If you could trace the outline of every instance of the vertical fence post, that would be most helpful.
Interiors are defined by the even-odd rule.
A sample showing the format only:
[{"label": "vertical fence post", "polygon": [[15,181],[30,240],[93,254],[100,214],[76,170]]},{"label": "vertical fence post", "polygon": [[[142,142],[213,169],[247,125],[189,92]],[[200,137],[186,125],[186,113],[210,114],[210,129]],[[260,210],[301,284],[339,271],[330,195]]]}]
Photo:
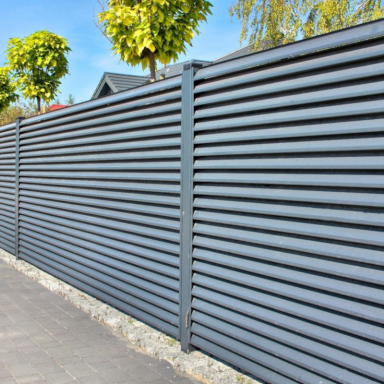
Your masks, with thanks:
[{"label": "vertical fence post", "polygon": [[24,120],[24,117],[18,117],[16,120],[15,144],[15,256],[18,261],[19,257],[19,188],[20,190],[19,181],[19,176],[20,154],[20,125],[22,120]]},{"label": "vertical fence post", "polygon": [[184,69],[182,75],[182,122],[181,145],[181,241],[180,282],[180,338],[182,351],[189,352],[193,349],[190,344],[190,340],[192,287],[192,254],[193,208],[193,148],[194,135],[193,131],[194,127],[194,77],[196,73],[201,66],[192,61],[184,65]]}]

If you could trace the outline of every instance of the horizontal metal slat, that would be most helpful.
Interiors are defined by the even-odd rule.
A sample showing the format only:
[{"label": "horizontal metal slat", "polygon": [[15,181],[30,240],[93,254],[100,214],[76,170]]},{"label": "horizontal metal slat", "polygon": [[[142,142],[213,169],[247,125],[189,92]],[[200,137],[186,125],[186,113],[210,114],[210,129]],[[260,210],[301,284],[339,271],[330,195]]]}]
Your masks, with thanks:
[{"label": "horizontal metal slat", "polygon": [[67,258],[84,265],[91,263],[93,269],[106,273],[112,277],[121,273],[128,274],[132,280],[134,285],[139,286],[145,289],[176,302],[179,300],[178,289],[179,289],[178,272],[170,272],[171,268],[167,268],[160,263],[156,263],[146,260],[142,260],[127,253],[117,252],[110,249],[107,256],[80,246],[78,241],[69,242],[58,240],[57,237],[50,237],[48,232],[43,235],[39,232],[33,232],[22,229],[20,239],[27,241],[28,243],[47,250]]},{"label": "horizontal metal slat", "polygon": [[[213,279],[229,281],[235,286],[244,286],[248,287],[252,290],[256,289],[255,296],[261,290],[269,294],[283,296],[287,297],[291,300],[296,300],[329,310],[341,312],[353,317],[360,318],[380,324],[384,324],[384,307],[382,306],[383,301],[378,294],[378,290],[375,291],[375,297],[373,301],[378,301],[381,305],[373,306],[367,302],[361,302],[351,297],[341,297],[313,289],[307,286],[302,286],[296,285],[283,281],[272,280],[267,277],[252,275],[207,264],[199,261],[194,261],[193,270],[196,276],[193,279],[193,283],[205,286],[205,276],[209,276]],[[241,298],[241,289],[237,290],[235,288],[231,295]],[[358,287],[355,287],[356,292]]]},{"label": "horizontal metal slat", "polygon": [[8,154],[8,157],[14,157],[14,147],[12,146],[8,146],[5,148],[0,149],[0,154]]},{"label": "horizontal metal slat", "polygon": [[[278,217],[272,218],[268,218],[257,216],[250,216],[242,214],[227,213],[223,213],[212,211],[207,211],[197,210],[194,215],[194,220],[199,221],[222,224],[222,225],[260,229],[264,230],[281,232],[289,234],[323,238],[327,240],[337,240],[379,246],[384,246],[384,232],[383,228],[377,228],[373,229],[369,227],[357,228],[347,226],[337,225],[330,223],[293,220]],[[252,237],[252,231],[250,231],[249,236]]]},{"label": "horizontal metal slat", "polygon": [[0,193],[1,193],[5,195],[10,195],[10,196],[14,195],[15,191],[15,189],[13,188],[0,187]]},{"label": "horizontal metal slat", "polygon": [[[254,291],[250,289],[230,284],[224,281],[218,281],[214,279],[198,277],[194,279],[195,283],[193,290],[193,297],[199,298],[205,301],[212,302],[231,309],[233,305],[241,303],[241,313],[252,315],[252,308],[255,303],[257,308],[268,308],[288,315],[297,317],[308,322],[313,322],[321,326],[329,327],[335,330],[340,330],[351,335],[356,335],[369,340],[379,343],[384,343],[384,331],[382,327],[377,325],[369,324],[363,320],[349,317],[337,312],[329,311],[315,307],[310,307],[306,304],[272,295],[259,291],[256,296]],[[234,298],[232,294],[235,290],[241,299]],[[243,304],[247,301],[247,305]]]},{"label": "horizontal metal slat", "polygon": [[[126,260],[133,264],[137,264],[140,267],[150,269],[154,267],[151,261],[156,263],[156,269],[164,275],[168,275],[174,278],[179,278],[178,274],[174,268],[179,268],[179,255],[173,255],[125,242],[94,235],[90,233],[72,230],[64,227],[60,231],[60,226],[53,224],[44,227],[35,222],[31,224],[27,222],[20,222],[20,231],[25,235],[46,241],[51,238],[76,247],[80,247],[118,259],[125,261]],[[164,279],[163,283],[166,284],[167,279]]]},{"label": "horizontal metal slat", "polygon": [[[56,208],[54,210],[62,210],[67,213],[62,217],[81,218],[78,214],[72,215],[71,211],[81,214],[86,214],[98,216],[109,219],[125,221],[133,223],[148,225],[165,229],[169,229],[177,231],[179,227],[179,221],[159,217],[149,216],[145,216],[124,212],[120,209],[119,211],[113,211],[109,209],[98,208],[75,204],[70,204],[55,202],[47,200],[28,198],[23,197],[21,200],[21,207],[27,209],[40,211],[39,206]],[[48,212],[44,207],[44,212]],[[100,221],[100,225],[105,222]],[[62,215],[58,213],[58,215]]]},{"label": "horizontal metal slat", "polygon": [[[23,185],[21,189],[26,188],[25,184],[32,184],[27,187],[32,190],[34,184],[38,185],[37,189],[39,190],[48,191],[50,187],[61,186],[76,188],[99,188],[103,190],[113,190],[134,191],[139,191],[153,193],[180,194],[180,185],[174,184],[144,183],[128,183],[120,181],[115,182],[83,180],[76,180],[46,179],[26,177],[21,177],[20,181]],[[44,187],[40,187],[40,185],[44,185]],[[89,193],[92,193],[91,189]]]},{"label": "horizontal metal slat", "polygon": [[326,170],[330,171],[337,170],[384,170],[384,156],[377,155],[353,156],[342,156],[323,155],[321,156],[311,157],[307,156],[268,158],[232,158],[206,159],[204,158],[195,160],[194,168],[198,170],[225,170],[223,169],[233,170],[237,169],[244,170],[252,169],[259,170],[269,169],[284,170]]},{"label": "horizontal metal slat", "polygon": [[0,242],[2,242],[9,246],[9,247],[13,248],[15,240],[14,235],[10,235],[4,231],[7,229],[3,228],[4,229],[0,230]]},{"label": "horizontal metal slat", "polygon": [[6,178],[2,177],[0,179],[0,188],[14,188],[15,185],[14,180],[15,179],[11,180],[3,180]]},{"label": "horizontal metal slat", "polygon": [[[117,132],[123,129],[122,123],[113,125],[110,123],[117,123],[122,119],[128,115],[121,115],[121,114],[114,117],[114,115],[96,119],[92,120],[87,120],[73,123],[67,126],[65,125],[60,125],[56,126],[57,122],[53,127],[49,127],[43,130],[36,130],[37,126],[28,127],[28,129],[32,129],[32,131],[26,131],[21,127],[20,138],[22,143],[25,138],[29,138],[43,135],[46,136],[62,133],[66,133],[69,131],[74,131],[78,129],[86,130],[86,128],[90,128],[93,130],[100,129],[96,132],[109,132],[105,126],[111,125],[111,132],[114,128]],[[171,115],[160,115],[153,117],[138,119],[123,123],[126,130],[141,129],[149,127],[151,128],[163,125],[168,126],[171,124],[180,124],[181,120],[181,114],[173,114]]]},{"label": "horizontal metal slat", "polygon": [[312,190],[310,189],[294,189],[284,185],[284,189],[280,188],[273,188],[253,186],[252,187],[242,186],[230,186],[224,185],[220,186],[197,184],[194,189],[194,193],[200,200],[205,198],[212,199],[212,196],[225,198],[230,197],[241,199],[259,199],[275,201],[290,201],[304,203],[336,204],[340,205],[355,206],[384,207],[384,195],[378,191],[378,193],[372,193],[368,191],[351,191],[339,190],[329,191],[321,189]]},{"label": "horizontal metal slat", "polygon": [[245,172],[240,170],[234,173],[219,171],[221,172],[208,172],[196,171],[195,176],[195,182],[220,183],[233,184],[273,185],[294,186],[319,187],[336,187],[341,188],[345,187],[352,188],[377,188],[384,189],[384,177],[380,174],[362,174],[331,173],[325,174],[310,172],[293,173],[286,172],[282,173],[267,173]]},{"label": "horizontal metal slat", "polygon": [[[373,137],[354,138],[344,137],[339,139],[317,140],[318,141],[311,140],[292,142],[285,142],[261,143],[249,144],[249,140],[244,144],[235,145],[231,144],[220,146],[205,146],[195,148],[194,157],[209,156],[236,156],[271,154],[277,155],[286,154],[299,154],[325,152],[334,152],[338,154],[346,151],[350,152],[355,151],[384,151],[384,137],[379,137],[375,136]],[[307,159],[313,168],[316,165],[315,161],[325,163],[329,160],[325,158],[313,159]],[[369,160],[365,154],[358,158],[358,162],[364,162]],[[337,158],[331,158],[338,164],[346,159]],[[354,156],[346,157],[348,159],[354,159],[356,163],[358,154]],[[292,161],[293,159],[285,157],[284,161]],[[266,162],[266,159],[258,159],[257,161]],[[300,162],[300,158],[295,158],[296,162]],[[215,161],[220,163],[220,158]],[[244,166],[246,169],[247,165],[245,162]],[[384,125],[382,130],[384,133]],[[281,163],[281,167],[285,166]]]},{"label": "horizontal metal slat", "polygon": [[357,262],[384,266],[383,253],[382,249],[372,249],[368,247],[361,247],[357,244],[350,245],[345,243],[341,243],[324,241],[320,238],[315,241],[311,239],[285,235],[286,234],[272,234],[264,232],[259,232],[255,230],[251,231],[228,227],[211,225],[200,223],[196,223],[194,227],[194,233],[210,237],[216,237],[233,241],[237,243],[242,242],[249,242],[245,244],[252,246],[253,244],[269,246],[281,249],[303,252],[316,255],[331,257],[348,261],[348,260]]},{"label": "horizontal metal slat", "polygon": [[12,216],[7,216],[2,212],[1,211],[0,218],[0,225],[5,226],[8,228],[14,227],[14,225],[15,217],[11,215]]},{"label": "horizontal metal slat", "polygon": [[[154,137],[175,136],[181,134],[181,126],[171,127],[133,131],[126,130],[126,124],[120,124],[101,128],[96,128],[84,130],[77,130],[74,132],[70,131],[65,134],[46,136],[33,139],[25,140],[22,138],[20,143],[22,151],[27,151],[74,146],[99,144],[103,144],[111,142],[131,141],[135,140],[154,139]],[[117,133],[113,133],[117,130],[124,132]]]},{"label": "horizontal metal slat", "polygon": [[6,217],[11,218],[13,221],[15,217],[15,212],[10,211],[2,209],[1,212],[2,215]]},{"label": "horizontal metal slat", "polygon": [[[137,194],[129,193],[132,187],[126,186],[126,188],[121,188],[128,192],[114,192],[116,191],[110,190],[84,189],[76,188],[71,188],[57,187],[44,184],[44,187],[41,187],[38,182],[37,185],[27,184],[23,183],[22,188],[21,195],[25,195],[37,197],[41,191],[49,193],[65,194],[74,196],[73,198],[79,198],[80,195],[89,198],[98,198],[112,200],[114,199],[119,200],[134,202],[154,204],[159,204],[167,206],[178,207],[180,206],[180,198],[175,196],[163,195],[154,194],[157,190],[153,184],[153,194]],[[93,188],[102,187],[97,185],[92,184]],[[140,190],[145,191],[143,187]],[[109,187],[108,183],[107,187]]]},{"label": "horizontal metal slat", "polygon": [[0,200],[2,204],[7,205],[14,206],[15,202],[15,198],[14,195],[8,194],[4,194],[0,193]]},{"label": "horizontal metal slat", "polygon": [[117,172],[70,172],[59,171],[55,172],[46,172],[42,175],[41,172],[27,171],[20,171],[21,178],[26,177],[34,177],[57,178],[61,179],[66,178],[70,180],[77,179],[85,180],[90,179],[115,180],[127,180],[169,182],[174,182],[180,180],[180,173],[176,173],[169,170],[168,173],[145,173],[129,172],[125,173]]},{"label": "horizontal metal slat", "polygon": [[[374,287],[356,282],[351,282],[335,278],[334,276],[321,276],[309,271],[295,269],[283,264],[277,265],[266,264],[257,260],[244,260],[244,258],[228,255],[221,252],[212,252],[200,250],[200,252],[195,250],[193,254],[196,262],[196,270],[203,271],[208,275],[210,270],[214,271],[218,267],[220,272],[224,277],[225,271],[223,270],[233,271],[234,275],[241,276],[241,273],[250,274],[258,276],[286,281],[295,284],[343,295],[349,298],[362,300],[384,304],[384,299],[382,296],[382,291],[384,284],[384,271],[380,271],[381,278],[380,287]],[[244,284],[249,277],[245,276]],[[204,263],[212,263],[214,266],[208,265]],[[354,279],[358,279],[357,273]],[[230,276],[225,277],[232,280]],[[290,255],[286,254],[287,258]]]},{"label": "horizontal metal slat", "polygon": [[20,212],[29,216],[43,219],[47,221],[59,222],[65,225],[74,226],[80,228],[84,227],[85,230],[93,231],[94,233],[103,232],[112,234],[115,230],[119,233],[118,237],[122,236],[123,232],[127,234],[127,238],[130,234],[148,237],[149,243],[151,238],[160,239],[160,241],[166,241],[178,243],[179,239],[176,233],[169,230],[160,230],[156,228],[151,228],[144,225],[143,226],[132,224],[126,221],[126,223],[83,214],[76,214],[72,212],[67,212],[39,206],[29,206],[23,203],[20,206]]},{"label": "horizontal metal slat", "polygon": [[20,153],[20,158],[45,156],[73,154],[96,152],[101,152],[116,151],[140,149],[152,148],[169,147],[176,147],[180,146],[180,136],[175,138],[167,138],[165,139],[159,138],[156,140],[151,140],[139,141],[124,143],[120,143],[93,145],[87,145],[83,146],[57,149],[53,149],[30,151],[24,151],[22,147]]},{"label": "horizontal metal slat", "polygon": [[[219,93],[206,95],[197,95],[195,102],[195,106],[209,105],[214,103],[218,103],[240,99],[288,91],[292,91],[305,88],[314,87],[355,80],[359,80],[384,74],[384,63],[380,61],[363,65],[359,64],[355,67],[341,68],[333,67],[323,70],[322,73],[310,73],[303,76],[297,75],[293,78],[280,78],[276,81],[263,82],[262,84],[256,84],[252,87],[248,87],[252,80],[255,76],[250,75],[245,87],[241,89],[223,91]],[[233,85],[238,87],[242,82]],[[285,77],[289,73],[284,72]]]},{"label": "horizontal metal slat", "polygon": [[[179,245],[173,243],[157,240],[151,238],[138,235],[134,235],[126,232],[110,229],[103,227],[83,223],[71,220],[62,219],[52,216],[40,214],[35,214],[32,212],[28,212],[21,211],[20,220],[46,228],[54,228],[60,232],[72,235],[82,236],[80,232],[81,230],[94,236],[88,236],[88,238],[93,238],[95,242],[105,244],[105,237],[121,241],[126,243],[124,249],[129,249],[126,244],[132,244],[147,247],[158,251],[162,251],[179,255]],[[39,217],[39,220],[33,217]]]},{"label": "horizontal metal slat", "polygon": [[[20,243],[20,247],[25,248],[37,254],[66,266],[72,270],[82,273],[97,281],[110,286],[127,294],[127,301],[132,301],[141,300],[143,309],[144,309],[147,304],[156,306],[156,308],[152,313],[156,315],[159,311],[164,311],[174,314],[178,314],[178,305],[171,301],[163,298],[148,291],[143,290],[142,287],[137,287],[133,285],[129,284],[130,278],[124,274],[114,270],[113,277],[106,273],[108,271],[108,267],[104,265],[105,273],[101,273],[93,268],[89,263],[85,264],[74,262],[68,257],[68,253],[65,253],[66,257],[62,257],[61,255],[31,244],[24,240]],[[160,316],[165,320],[164,315]],[[136,306],[141,307],[136,304]]]},{"label": "horizontal metal slat", "polygon": [[[199,332],[201,328],[209,327],[217,332],[224,334],[230,344],[232,341],[239,346],[243,344],[246,348],[251,347],[256,348],[289,361],[298,366],[329,378],[336,381],[358,382],[361,383],[372,384],[371,380],[357,374],[356,371],[373,376],[380,380],[383,374],[383,367],[365,360],[363,361],[349,354],[343,353],[307,339],[306,338],[307,350],[303,352],[286,345],[290,335],[285,331],[283,336],[284,344],[271,340],[271,336],[268,331],[275,332],[275,337],[279,335],[280,330],[272,327],[264,334],[260,335],[259,329],[245,330],[216,318],[194,311],[191,319],[194,320],[193,329],[196,330],[196,334],[205,337],[207,336]],[[333,364],[338,364],[343,363],[344,360],[349,362],[343,364],[355,372],[352,372]],[[324,361],[313,355],[315,350],[319,354],[323,354]],[[260,326],[261,330],[269,327],[261,323]],[[298,370],[297,367],[292,367],[293,370]],[[215,341],[221,343],[221,339]],[[327,350],[328,355],[324,354]]]},{"label": "horizontal metal slat", "polygon": [[[87,195],[85,190],[80,196],[88,196],[86,198],[79,197],[78,191],[71,190],[72,195],[57,194],[26,191],[21,191],[20,201],[39,201],[41,205],[49,204],[48,201],[50,200],[62,202],[67,202],[73,204],[78,204],[99,207],[106,209],[117,209],[123,211],[145,213],[143,214],[155,215],[170,218],[180,219],[180,209],[169,207],[144,204],[127,203],[120,200],[118,201],[113,201],[113,195],[109,196],[106,192],[105,196],[97,196],[100,197],[106,197],[106,199],[95,199]],[[123,195],[127,200],[129,196]],[[62,191],[56,191],[59,192],[65,193]]]},{"label": "horizontal metal slat", "polygon": [[11,243],[4,239],[4,241],[1,237],[1,234],[0,237],[0,248],[6,251],[12,255],[16,254],[15,253],[15,249],[14,244]]},{"label": "horizontal metal slat", "polygon": [[358,62],[362,60],[373,59],[383,56],[383,44],[378,42],[374,46],[370,42],[357,45],[352,49],[348,46],[346,50],[340,49],[327,55],[309,57],[304,60],[295,60],[291,62],[286,62],[282,65],[278,64],[271,67],[257,68],[250,73],[242,74],[237,72],[236,76],[231,76],[219,78],[212,81],[203,81],[198,83],[195,88],[195,93],[211,92],[221,89],[264,80],[277,78],[278,79],[282,76],[292,75],[306,72],[319,70],[323,68],[331,67]]},{"label": "horizontal metal slat", "polygon": [[73,163],[47,164],[47,160],[45,164],[30,164],[31,162],[20,165],[20,171],[38,170],[41,171],[85,171],[89,170],[96,171],[108,171],[141,170],[145,171],[149,170],[153,171],[172,170],[180,170],[181,166],[180,161],[159,161],[155,162],[151,161],[141,162],[133,162],[119,163],[115,162],[111,163],[104,162],[80,164]]},{"label": "horizontal metal slat", "polygon": [[[124,102],[133,100],[133,104],[127,105],[133,108],[146,102],[150,103],[160,101],[149,98],[159,98],[162,100],[178,98],[171,94],[175,88],[179,88],[181,84],[181,76],[176,76],[157,83],[153,83],[122,92],[112,95],[107,98],[101,98],[92,100],[88,102],[72,106],[69,110],[59,110],[52,113],[42,115],[27,119],[22,122],[22,131],[41,128],[52,125],[52,119],[60,124],[64,124],[70,121],[77,120],[79,116],[89,117],[103,114],[116,112],[118,110],[124,110],[128,108]],[[146,99],[136,99],[144,95]],[[62,118],[63,115],[67,117]],[[166,93],[163,91],[169,91]],[[158,92],[162,92],[160,95]]]},{"label": "horizontal metal slat", "polygon": [[295,205],[282,202],[277,203],[261,201],[244,201],[227,198],[221,199],[197,196],[194,201],[194,207],[199,208],[242,213],[269,215],[295,218],[299,219],[328,221],[355,224],[378,226],[384,227],[384,211],[372,210],[363,210],[360,208],[351,207],[347,209],[339,207],[325,206],[321,205],[317,206]]},{"label": "horizontal metal slat", "polygon": [[3,211],[6,211],[11,212],[15,212],[15,209],[14,204],[10,204],[8,203],[10,202],[1,200],[0,207],[0,211],[2,211],[2,213],[6,214],[7,213]]},{"label": "horizontal metal slat", "polygon": [[[343,349],[349,353],[351,352],[364,358],[370,358],[377,361],[384,361],[384,345],[378,345],[369,341],[314,324],[286,314],[277,312],[260,306],[252,305],[248,305],[244,315],[244,306],[241,300],[236,300],[230,297],[227,307],[219,306],[226,298],[221,295],[217,303],[206,302],[200,299],[195,299],[192,305],[193,311],[191,316],[195,316],[201,312],[206,313],[212,316],[222,319],[246,329],[252,329],[256,321],[257,323],[258,332],[262,332],[263,328],[272,326],[275,330],[270,333],[270,337],[275,338],[283,342],[293,345],[300,346],[303,351],[307,349],[312,340],[319,341],[332,348],[335,347]],[[278,336],[281,331],[287,334],[282,340]],[[319,348],[314,348],[310,353],[320,353]],[[302,339],[305,343],[296,344]]]},{"label": "horizontal metal slat", "polygon": [[[167,136],[181,134],[181,126],[169,126],[163,127],[142,129],[138,131],[131,131],[126,129],[126,123],[122,123],[118,124],[109,124],[105,126],[73,130],[72,129],[62,133],[40,136],[28,139],[28,136],[22,138],[22,143],[25,148],[33,144],[39,145],[39,147],[45,147],[47,146],[56,147],[52,142],[61,141],[67,139],[77,139],[73,141],[77,144],[87,144],[100,142],[103,143],[107,141],[124,139],[129,140],[140,138],[150,138],[156,136]],[[114,132],[118,132],[123,130],[123,133],[117,134],[113,134]],[[83,136],[92,136],[88,138]],[[109,134],[106,137],[105,134]]]},{"label": "horizontal metal slat", "polygon": [[209,238],[202,236],[195,236],[193,243],[194,247],[193,255],[196,259],[203,260],[207,260],[219,264],[225,264],[224,259],[221,263],[222,254],[225,252],[228,265],[232,267],[232,258],[235,257],[237,263],[237,257],[246,258],[263,261],[269,263],[275,263],[281,265],[313,271],[321,274],[334,275],[345,278],[354,280],[363,281],[373,284],[380,285],[384,284],[384,270],[377,268],[373,268],[369,265],[353,263],[349,260],[346,263],[339,259],[326,259],[309,254],[302,254],[284,249],[280,250],[267,248],[256,244],[240,244],[222,239]]},{"label": "horizontal metal slat", "polygon": [[6,222],[1,222],[0,220],[0,229],[1,235],[5,238],[9,239],[10,241],[14,241],[15,233],[15,225],[11,226],[8,226]]},{"label": "horizontal metal slat", "polygon": [[228,104],[224,106],[220,106],[203,109],[197,109],[195,112],[195,118],[209,118],[213,117],[252,112],[272,109],[276,108],[300,106],[302,107],[307,104],[311,104],[345,100],[355,98],[384,94],[384,80],[372,83],[353,85],[309,92],[296,93],[292,95],[263,99],[235,104]]},{"label": "horizontal metal slat", "polygon": [[384,112],[384,104],[383,100],[369,100],[371,101],[344,103],[339,105],[329,106],[318,106],[313,108],[293,109],[289,111],[276,111],[268,113],[261,113],[249,116],[227,117],[224,119],[220,119],[204,121],[196,121],[194,130],[197,132],[199,131],[219,129],[228,129],[251,126],[258,126],[268,124],[281,124],[291,122],[296,122],[332,118],[346,117],[351,118],[360,115],[364,115],[375,114]]},{"label": "horizontal metal slat", "polygon": [[[15,169],[15,160],[13,159],[0,159],[0,165],[1,169]],[[12,164],[12,168],[11,166]]]},{"label": "horizontal metal slat", "polygon": [[[141,150],[137,151],[110,153],[111,152],[96,154],[77,155],[73,156],[69,154],[64,156],[49,156],[49,164],[58,163],[70,163],[97,162],[133,160],[140,161],[140,160],[171,159],[179,159],[181,156],[181,151],[177,148],[159,149],[151,150],[151,148],[147,151]],[[47,157],[42,157],[37,157],[20,159],[20,164],[47,164]]]},{"label": "horizontal metal slat", "polygon": [[0,148],[4,149],[5,148],[14,148],[15,143],[13,139],[12,141],[8,141],[1,143],[1,140],[0,143]]},{"label": "horizontal metal slat", "polygon": [[16,124],[15,123],[11,123],[9,124],[5,124],[7,125],[0,126],[0,133],[6,133],[15,129]]}]

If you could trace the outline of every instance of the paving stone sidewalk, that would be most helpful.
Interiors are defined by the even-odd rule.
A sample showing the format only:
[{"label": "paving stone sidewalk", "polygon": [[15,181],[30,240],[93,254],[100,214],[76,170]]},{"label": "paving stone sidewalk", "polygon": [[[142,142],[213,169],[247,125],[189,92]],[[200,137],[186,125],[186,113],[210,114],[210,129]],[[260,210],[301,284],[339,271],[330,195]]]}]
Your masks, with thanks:
[{"label": "paving stone sidewalk", "polygon": [[164,361],[160,361],[141,353],[126,339],[106,326],[91,318],[90,316],[20,272],[0,261],[0,384],[27,383],[50,383],[54,384],[77,383],[99,384],[106,383],[118,383],[137,384],[141,383],[162,384],[176,383],[181,384],[197,384],[197,381],[181,376],[175,372],[170,364]]}]

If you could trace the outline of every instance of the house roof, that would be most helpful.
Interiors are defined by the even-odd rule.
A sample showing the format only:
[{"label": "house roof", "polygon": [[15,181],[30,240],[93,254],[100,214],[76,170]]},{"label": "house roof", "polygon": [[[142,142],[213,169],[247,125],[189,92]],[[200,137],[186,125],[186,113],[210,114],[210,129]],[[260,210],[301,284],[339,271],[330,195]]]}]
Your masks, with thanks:
[{"label": "house roof", "polygon": [[251,54],[253,51],[253,44],[246,46],[234,51],[219,58],[214,60],[214,63],[216,63],[229,60],[232,59],[244,56]]},{"label": "house roof", "polygon": [[50,112],[64,108],[68,107],[68,105],[56,104],[51,104],[53,105],[49,106],[48,111]]},{"label": "house roof", "polygon": [[101,92],[104,90],[105,85],[107,85],[113,93],[125,90],[139,86],[143,84],[149,80],[146,76],[139,76],[124,74],[113,73],[109,72],[105,72],[102,77],[92,97],[94,99],[105,95]]}]

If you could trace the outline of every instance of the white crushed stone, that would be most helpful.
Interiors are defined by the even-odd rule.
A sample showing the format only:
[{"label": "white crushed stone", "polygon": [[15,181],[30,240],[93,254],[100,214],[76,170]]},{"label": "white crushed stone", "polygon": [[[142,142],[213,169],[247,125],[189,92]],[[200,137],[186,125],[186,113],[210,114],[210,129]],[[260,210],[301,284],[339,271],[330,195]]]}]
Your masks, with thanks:
[{"label": "white crushed stone", "polygon": [[187,374],[207,384],[260,384],[260,382],[240,373],[227,365],[198,351],[194,351],[188,354],[181,351],[179,342],[122,312],[96,299],[22,260],[16,260],[14,256],[0,248],[0,259],[39,283],[51,291],[59,295],[93,317],[100,322],[108,326],[123,335],[133,344],[147,354],[155,358],[168,361],[178,371],[183,374]]}]

